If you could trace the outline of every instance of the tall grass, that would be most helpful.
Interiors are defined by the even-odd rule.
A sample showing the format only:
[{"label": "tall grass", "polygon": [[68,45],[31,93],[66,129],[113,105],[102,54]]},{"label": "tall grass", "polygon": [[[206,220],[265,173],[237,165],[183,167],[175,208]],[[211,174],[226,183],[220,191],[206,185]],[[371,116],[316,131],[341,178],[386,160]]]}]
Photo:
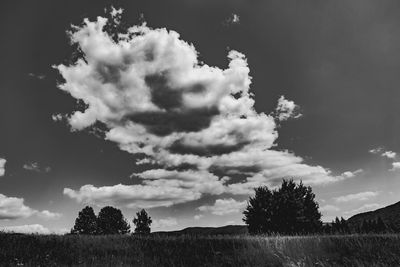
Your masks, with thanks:
[{"label": "tall grass", "polygon": [[36,266],[72,266],[76,265],[87,266],[186,266],[194,267],[199,266],[400,266],[400,236],[395,234],[383,235],[313,236],[168,236],[164,235],[136,236],[63,236],[49,235],[45,236],[35,235],[0,234],[0,262],[2,266],[15,266],[19,265]]}]

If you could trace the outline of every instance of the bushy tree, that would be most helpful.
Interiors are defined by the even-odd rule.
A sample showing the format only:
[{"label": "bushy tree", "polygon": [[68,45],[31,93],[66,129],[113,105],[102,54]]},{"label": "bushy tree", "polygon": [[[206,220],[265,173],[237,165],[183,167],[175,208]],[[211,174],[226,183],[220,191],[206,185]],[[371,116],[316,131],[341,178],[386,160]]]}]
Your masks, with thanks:
[{"label": "bushy tree", "polygon": [[270,232],[272,229],[273,196],[273,192],[266,186],[262,186],[254,189],[255,193],[255,197],[250,197],[248,202],[247,209],[243,211],[244,216],[243,220],[248,226],[249,233],[254,234],[258,234]]},{"label": "bushy tree", "polygon": [[266,186],[255,188],[255,196],[250,198],[247,207],[245,211],[243,220],[248,226],[249,233],[253,234],[264,233],[279,233],[284,234],[307,233],[311,233],[320,231],[322,226],[321,218],[321,214],[318,210],[319,206],[315,199],[315,195],[312,191],[311,187],[304,186],[301,181],[298,185],[292,180],[283,180],[280,189],[271,190]]},{"label": "bushy tree", "polygon": [[98,233],[101,234],[125,234],[130,232],[130,227],[126,220],[125,219],[121,211],[121,210],[118,209],[110,206],[105,206],[107,207],[102,208],[99,213],[97,219]]},{"label": "bushy tree", "polygon": [[81,210],[78,215],[78,216],[75,221],[75,224],[71,231],[72,234],[81,234],[92,235],[97,233],[97,220],[96,216],[92,207],[88,206],[87,206]]},{"label": "bushy tree", "polygon": [[152,219],[144,209],[142,209],[142,210],[136,213],[136,215],[137,217],[133,219],[133,223],[135,224],[135,233],[143,234],[147,234],[150,233],[151,229],[150,226],[152,222]]}]

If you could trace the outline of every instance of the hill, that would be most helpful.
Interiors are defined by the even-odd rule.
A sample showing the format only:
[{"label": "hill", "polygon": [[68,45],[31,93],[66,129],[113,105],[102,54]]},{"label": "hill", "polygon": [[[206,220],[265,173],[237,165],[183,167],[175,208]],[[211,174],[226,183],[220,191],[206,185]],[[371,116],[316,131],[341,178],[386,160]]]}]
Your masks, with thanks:
[{"label": "hill", "polygon": [[237,235],[246,234],[248,233],[247,226],[245,225],[226,225],[228,226],[216,227],[189,227],[178,231],[158,232],[154,232],[151,234],[172,235]]},{"label": "hill", "polygon": [[396,203],[373,211],[371,211],[357,214],[351,217],[347,220],[350,226],[356,227],[357,225],[361,225],[364,220],[376,220],[379,216],[384,222],[384,223],[394,230],[400,230],[400,202]]}]

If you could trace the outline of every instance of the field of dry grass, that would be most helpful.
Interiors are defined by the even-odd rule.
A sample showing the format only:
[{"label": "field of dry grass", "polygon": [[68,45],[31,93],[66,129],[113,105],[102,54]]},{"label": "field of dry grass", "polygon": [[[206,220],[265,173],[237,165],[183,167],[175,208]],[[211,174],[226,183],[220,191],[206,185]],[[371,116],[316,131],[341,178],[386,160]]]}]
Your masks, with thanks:
[{"label": "field of dry grass", "polygon": [[46,236],[32,235],[0,234],[0,260],[1,266],[72,266],[76,265],[87,266],[206,266],[400,266],[400,235],[391,234],[383,235],[313,236],[276,236],[272,237],[252,236],[158,236],[154,235],[146,236],[62,236],[50,235]]}]

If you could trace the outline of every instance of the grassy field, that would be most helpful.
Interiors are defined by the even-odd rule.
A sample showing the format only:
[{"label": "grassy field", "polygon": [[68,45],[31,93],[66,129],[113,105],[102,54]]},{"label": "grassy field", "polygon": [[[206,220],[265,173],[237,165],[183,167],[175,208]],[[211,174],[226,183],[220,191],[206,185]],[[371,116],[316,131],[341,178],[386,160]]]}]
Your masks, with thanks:
[{"label": "grassy field", "polygon": [[400,235],[389,234],[383,235],[314,236],[294,236],[290,237],[282,236],[269,237],[235,236],[158,236],[153,235],[145,237],[135,236],[62,236],[50,235],[46,236],[32,235],[0,234],[0,266],[69,266],[73,265],[90,266],[195,266],[400,266]]}]

